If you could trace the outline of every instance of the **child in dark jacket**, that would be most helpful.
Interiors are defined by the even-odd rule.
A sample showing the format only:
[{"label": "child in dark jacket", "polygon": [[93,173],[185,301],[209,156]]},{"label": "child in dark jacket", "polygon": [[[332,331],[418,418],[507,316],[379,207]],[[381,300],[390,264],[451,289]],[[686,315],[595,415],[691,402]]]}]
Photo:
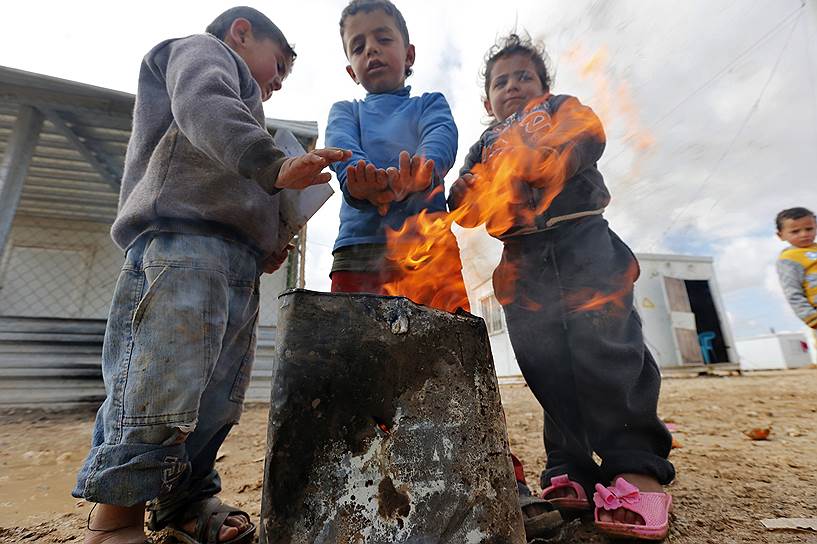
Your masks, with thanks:
[{"label": "child in dark jacket", "polygon": [[[543,497],[564,511],[587,510],[594,504],[596,527],[606,534],[658,540],[667,534],[671,498],[661,487],[674,479],[674,468],[668,460],[672,437],[656,414],[661,375],[644,343],[640,320],[633,306],[633,285],[639,269],[633,253],[609,228],[602,214],[610,198],[597,164],[606,143],[603,128],[594,113],[572,96],[551,94],[549,75],[540,48],[512,33],[488,53],[485,70],[485,109],[497,120],[472,147],[449,196],[449,205],[465,227],[485,222],[489,233],[504,242],[503,258],[494,273],[494,291],[503,306],[515,355],[526,381],[546,412],[544,439],[548,465],[541,478]],[[594,452],[603,460],[600,466],[593,459]]]},{"label": "child in dark jacket", "polygon": [[240,416],[254,358],[260,273],[274,271],[287,255],[278,240],[278,191],[328,182],[331,174],[321,171],[331,162],[349,157],[343,150],[316,150],[296,158],[286,158],[267,131],[262,103],[281,88],[296,55],[279,28],[256,9],[240,7],[225,11],[201,34],[161,42],[144,57],[139,78],[131,138],[128,146],[117,217],[111,235],[125,253],[106,328],[101,366],[107,395],[97,414],[90,452],[78,476],[73,495],[95,504],[84,538],[85,544],[129,544],[145,542],[144,526],[146,503],[150,511],[149,528],[164,529],[179,541],[241,544],[253,541],[255,528],[248,513],[220,501],[221,481],[215,466],[216,453]]},{"label": "child in dark jacket", "polygon": [[[401,265],[390,258],[387,245],[387,231],[398,231],[422,212],[445,212],[446,204],[442,180],[455,161],[457,149],[457,130],[446,99],[441,93],[434,92],[412,97],[405,82],[415,61],[415,48],[410,42],[406,23],[400,11],[388,0],[354,0],[343,11],[340,23],[344,51],[349,61],[346,71],[355,82],[363,86],[368,92],[364,100],[342,101],[332,105],[327,124],[326,145],[352,150],[352,157],[333,166],[344,196],[340,213],[340,230],[333,249],[334,259],[331,274],[333,292],[363,292],[409,296],[417,302],[432,305],[432,299],[413,297],[400,289]],[[459,287],[453,290],[460,306],[468,306],[461,274],[458,266],[449,282]],[[454,258],[459,263],[458,251],[452,234]]]}]

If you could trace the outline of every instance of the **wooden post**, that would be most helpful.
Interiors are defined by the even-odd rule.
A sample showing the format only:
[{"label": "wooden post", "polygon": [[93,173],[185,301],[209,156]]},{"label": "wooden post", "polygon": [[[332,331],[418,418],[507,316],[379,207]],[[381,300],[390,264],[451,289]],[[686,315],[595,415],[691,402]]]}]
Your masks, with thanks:
[{"label": "wooden post", "polygon": [[324,544],[345,543],[524,544],[525,535],[495,371],[484,321],[467,313],[452,314],[417,305],[404,298],[357,294],[334,294],[295,290],[282,295],[272,387],[262,501],[260,540],[261,544]]},{"label": "wooden post", "polygon": [[30,106],[21,106],[0,166],[0,259],[4,253],[10,232],[12,223],[18,207],[31,159],[38,140],[44,117],[40,111]]}]

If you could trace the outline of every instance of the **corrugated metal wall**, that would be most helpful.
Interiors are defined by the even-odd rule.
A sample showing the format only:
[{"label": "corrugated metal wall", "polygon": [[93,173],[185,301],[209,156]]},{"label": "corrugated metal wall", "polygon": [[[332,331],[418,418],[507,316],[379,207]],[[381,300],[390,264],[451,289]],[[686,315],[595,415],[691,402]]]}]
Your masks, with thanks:
[{"label": "corrugated metal wall", "polygon": [[105,320],[93,319],[85,320],[19,317],[0,317],[0,406],[43,406],[66,407],[80,404],[99,403],[104,397],[101,375],[100,361],[105,324]]},{"label": "corrugated metal wall", "polygon": [[[97,319],[80,320],[68,319],[14,317],[0,317],[0,408],[18,407],[60,409],[82,406],[97,406],[104,400],[105,394],[100,367],[105,320]],[[276,327],[259,327],[258,350],[247,400],[267,402],[269,397]]]},{"label": "corrugated metal wall", "polygon": [[[107,224],[48,218],[35,218],[20,216],[15,219],[8,244],[0,265],[0,407],[25,406],[59,409],[79,405],[98,404],[105,398],[100,366],[105,322],[122,259],[122,252],[111,241]],[[278,312],[277,296],[286,288],[287,272],[284,267],[274,274],[262,276],[259,316],[258,355],[248,397],[252,401],[267,401]],[[81,267],[72,260],[55,258],[60,256],[77,257]],[[44,258],[21,259],[18,255]]]}]

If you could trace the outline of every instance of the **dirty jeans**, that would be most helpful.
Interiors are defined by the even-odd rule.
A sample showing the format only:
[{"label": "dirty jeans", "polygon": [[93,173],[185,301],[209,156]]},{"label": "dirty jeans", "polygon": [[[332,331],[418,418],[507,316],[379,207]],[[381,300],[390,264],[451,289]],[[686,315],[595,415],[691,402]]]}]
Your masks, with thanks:
[{"label": "dirty jeans", "polygon": [[107,397],[97,413],[90,452],[80,471],[73,496],[93,502],[129,506],[158,498],[162,509],[179,509],[188,502],[219,493],[221,484],[214,466],[218,449],[240,416],[254,358],[260,269],[255,252],[248,246],[220,237],[170,233],[152,233],[144,235],[129,248],[116,286],[104,340],[102,367]]},{"label": "dirty jeans", "polygon": [[[638,274],[637,262],[631,251],[610,229],[601,215],[566,223],[555,229],[506,241],[501,262],[494,274],[495,291],[504,309],[511,342],[523,376],[545,412],[544,439],[548,462],[540,483],[546,488],[552,477],[566,473],[591,493],[596,482],[609,484],[611,478],[620,473],[652,474],[661,484],[668,484],[676,475],[673,466],[667,459],[671,445],[671,435],[657,415],[660,380],[659,370],[644,342],[640,319],[633,305],[633,283]],[[598,294],[613,295],[608,302],[593,308],[582,308]],[[593,459],[593,452],[602,459],[601,467]]]}]

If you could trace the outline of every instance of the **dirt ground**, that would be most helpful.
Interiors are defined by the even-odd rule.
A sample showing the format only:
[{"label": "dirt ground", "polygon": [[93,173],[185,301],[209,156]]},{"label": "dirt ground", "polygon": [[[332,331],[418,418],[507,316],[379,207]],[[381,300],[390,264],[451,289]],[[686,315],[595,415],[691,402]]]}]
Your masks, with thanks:
[{"label": "dirt ground", "polygon": [[[766,530],[759,521],[768,517],[817,517],[817,471],[814,466],[817,449],[817,369],[807,369],[725,377],[672,378],[664,380],[660,415],[676,428],[675,436],[681,446],[670,455],[678,470],[678,478],[669,488],[675,499],[674,521],[668,542],[689,544],[772,543],[817,542],[817,533]],[[76,469],[86,452],[93,415],[87,412],[53,414],[20,410],[0,415],[0,543],[52,543],[79,542],[90,506],[69,496]],[[225,483],[224,498],[258,517],[267,415],[266,405],[249,406],[241,423],[225,443],[218,466]],[[525,385],[505,385],[502,392],[513,450],[525,463],[530,483],[535,483],[545,459],[541,444],[542,413]],[[575,520],[553,542],[602,542],[588,520]],[[771,427],[770,440],[754,441],[745,435],[748,430]]]}]

